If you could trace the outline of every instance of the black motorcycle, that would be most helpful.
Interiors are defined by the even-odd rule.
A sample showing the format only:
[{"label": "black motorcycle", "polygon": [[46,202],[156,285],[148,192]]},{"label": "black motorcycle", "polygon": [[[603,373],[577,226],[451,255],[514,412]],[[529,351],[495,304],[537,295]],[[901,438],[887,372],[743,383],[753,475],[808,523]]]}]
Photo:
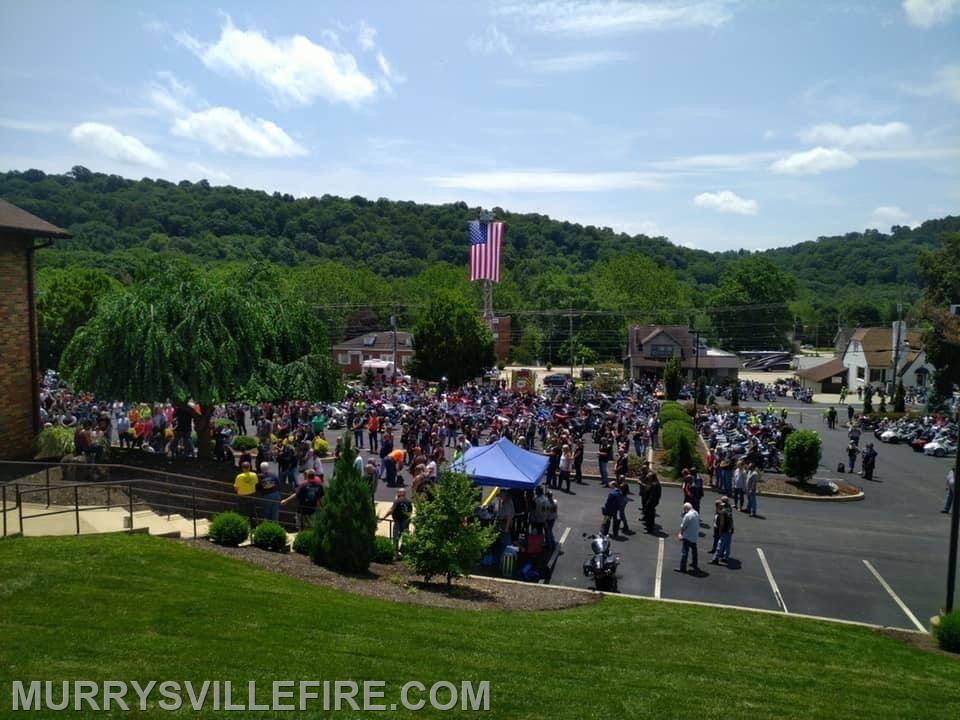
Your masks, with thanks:
[{"label": "black motorcycle", "polygon": [[592,556],[588,557],[583,566],[583,572],[586,577],[594,578],[595,588],[599,591],[606,590],[616,592],[618,588],[618,581],[617,572],[620,560],[619,556],[611,553],[611,542],[609,536],[603,533],[588,535],[584,532],[583,537],[590,540]]}]

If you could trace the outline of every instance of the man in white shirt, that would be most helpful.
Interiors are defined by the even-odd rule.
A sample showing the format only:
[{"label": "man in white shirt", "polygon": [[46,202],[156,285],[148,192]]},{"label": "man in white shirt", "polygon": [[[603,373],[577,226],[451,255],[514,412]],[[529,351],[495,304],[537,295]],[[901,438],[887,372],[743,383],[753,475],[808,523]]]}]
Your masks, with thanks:
[{"label": "man in white shirt", "polygon": [[683,508],[684,514],[681,522],[680,531],[677,537],[682,543],[682,551],[680,567],[677,571],[681,573],[687,573],[687,566],[688,554],[692,554],[691,570],[693,574],[699,572],[697,542],[699,538],[700,522],[699,515],[690,503],[684,503]]}]

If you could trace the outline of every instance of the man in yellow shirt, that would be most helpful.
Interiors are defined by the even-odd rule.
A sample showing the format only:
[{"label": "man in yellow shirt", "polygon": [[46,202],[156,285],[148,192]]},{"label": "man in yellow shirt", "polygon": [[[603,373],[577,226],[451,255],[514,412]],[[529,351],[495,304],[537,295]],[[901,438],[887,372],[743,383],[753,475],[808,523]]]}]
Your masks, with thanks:
[{"label": "man in yellow shirt", "polygon": [[238,511],[249,519],[252,527],[255,523],[256,519],[256,499],[255,495],[258,479],[257,474],[251,471],[251,466],[249,462],[243,462],[241,465],[241,472],[235,477],[234,486],[238,496]]}]

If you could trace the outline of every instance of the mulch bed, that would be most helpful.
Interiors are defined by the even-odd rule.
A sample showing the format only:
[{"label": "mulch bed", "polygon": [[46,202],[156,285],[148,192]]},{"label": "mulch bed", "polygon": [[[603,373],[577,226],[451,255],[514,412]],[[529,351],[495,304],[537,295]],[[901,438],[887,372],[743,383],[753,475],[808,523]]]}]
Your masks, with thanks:
[{"label": "mulch bed", "polygon": [[828,496],[832,497],[857,495],[862,489],[841,480],[830,479],[837,484],[839,491],[836,495],[831,495],[823,489],[818,487],[814,480],[804,485],[783,475],[775,474],[764,474],[760,487],[760,495],[773,492],[801,496]]},{"label": "mulch bed", "polygon": [[952,658],[956,660],[960,661],[960,654],[948,652],[940,648],[935,637],[930,634],[926,634],[907,632],[890,628],[877,629],[878,634],[904,644],[912,648]]},{"label": "mulch bed", "polygon": [[207,540],[180,540],[190,545],[255,564],[267,570],[291,576],[310,583],[388,601],[467,610],[492,610],[520,611],[558,610],[594,603],[600,598],[599,594],[577,592],[536,584],[504,583],[476,578],[465,578],[455,581],[452,595],[447,593],[445,583],[427,583],[402,563],[389,565],[371,564],[368,575],[344,575],[314,564],[308,557],[295,553],[274,553],[252,547],[230,548],[217,545]]}]

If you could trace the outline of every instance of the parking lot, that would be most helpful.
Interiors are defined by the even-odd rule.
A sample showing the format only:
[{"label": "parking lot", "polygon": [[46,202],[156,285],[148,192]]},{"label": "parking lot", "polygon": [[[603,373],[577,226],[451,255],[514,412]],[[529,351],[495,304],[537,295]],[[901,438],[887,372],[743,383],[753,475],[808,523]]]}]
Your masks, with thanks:
[{"label": "parking lot", "polygon": [[[914,630],[922,629],[944,603],[949,517],[939,512],[945,500],[944,479],[954,459],[927,457],[902,445],[876,444],[880,455],[874,482],[866,482],[857,475],[846,475],[843,479],[864,487],[866,499],[855,502],[828,502],[760,497],[758,519],[737,512],[730,564],[708,565],[712,528],[702,527],[699,546],[701,573],[697,576],[678,574],[680,547],[676,534],[680,522],[681,496],[679,488],[665,488],[658,515],[659,537],[643,534],[635,501],[628,505],[628,518],[635,533],[613,543],[621,558],[619,588],[622,593],[722,604],[828,617]],[[595,532],[601,521],[600,509],[606,492],[596,479],[574,489],[575,494],[560,493],[559,537],[566,536],[550,582],[577,587],[592,587],[580,569],[589,549],[581,534]],[[791,421],[799,422],[798,412],[804,412],[804,427],[820,430],[825,442],[820,477],[838,477],[835,464],[844,457],[846,429],[828,431],[819,419],[823,408],[791,405]],[[713,495],[709,490],[703,502],[704,524],[712,522]],[[860,443],[875,440],[870,433]]]}]

